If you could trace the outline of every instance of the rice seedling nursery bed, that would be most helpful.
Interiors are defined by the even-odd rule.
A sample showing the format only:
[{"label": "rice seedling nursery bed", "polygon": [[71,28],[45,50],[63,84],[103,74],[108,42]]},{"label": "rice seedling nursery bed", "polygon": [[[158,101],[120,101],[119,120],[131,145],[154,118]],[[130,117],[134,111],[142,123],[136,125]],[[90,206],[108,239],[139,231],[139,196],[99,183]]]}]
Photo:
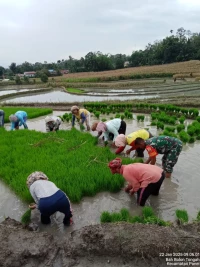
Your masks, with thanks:
[{"label": "rice seedling nursery bed", "polygon": [[5,113],[5,122],[9,122],[9,117],[11,114],[15,114],[17,111],[22,110],[28,113],[28,119],[37,118],[37,117],[49,114],[53,112],[53,110],[48,108],[39,108],[17,107],[0,107]]},{"label": "rice seedling nursery bed", "polygon": [[[22,199],[26,201],[32,201],[31,196],[26,185],[26,180],[29,174],[37,170],[45,173],[49,178],[53,182],[62,190],[67,194],[72,202],[79,202],[83,196],[94,196],[97,192],[104,191],[116,192],[120,190],[124,183],[124,179],[119,175],[113,176],[107,166],[108,162],[116,157],[111,153],[108,147],[96,147],[97,139],[88,133],[82,133],[75,129],[68,131],[60,131],[56,133],[43,133],[34,131],[24,130],[10,132],[0,128],[0,178]],[[123,159],[123,163],[127,164],[137,162],[130,159]]]}]

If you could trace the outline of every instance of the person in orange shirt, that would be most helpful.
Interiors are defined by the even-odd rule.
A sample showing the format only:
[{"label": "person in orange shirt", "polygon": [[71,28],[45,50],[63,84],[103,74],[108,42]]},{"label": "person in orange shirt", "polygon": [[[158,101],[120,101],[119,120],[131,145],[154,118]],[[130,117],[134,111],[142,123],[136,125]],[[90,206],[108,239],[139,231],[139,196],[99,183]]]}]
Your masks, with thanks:
[{"label": "person in orange shirt", "polygon": [[149,155],[149,156],[148,160],[144,163],[154,165],[156,162],[156,156],[159,154],[164,154],[162,160],[162,164],[163,168],[166,173],[166,178],[170,178],[173,171],[173,166],[177,163],[180,152],[181,154],[182,148],[182,142],[178,139],[173,137],[165,136],[157,136],[159,137],[154,137],[147,140],[145,140],[141,138],[136,138],[135,143],[136,147],[143,149],[147,148],[146,149]]},{"label": "person in orange shirt", "polygon": [[141,163],[137,163],[126,165],[122,165],[122,161],[120,158],[116,158],[109,163],[108,166],[113,174],[121,174],[128,183],[128,185],[125,189],[125,191],[129,193],[131,195],[137,192],[137,202],[140,206],[144,206],[146,201],[150,195],[155,195],[155,196],[159,195],[159,191],[162,184],[165,178],[165,174],[163,170],[159,167],[158,166],[148,165]]}]

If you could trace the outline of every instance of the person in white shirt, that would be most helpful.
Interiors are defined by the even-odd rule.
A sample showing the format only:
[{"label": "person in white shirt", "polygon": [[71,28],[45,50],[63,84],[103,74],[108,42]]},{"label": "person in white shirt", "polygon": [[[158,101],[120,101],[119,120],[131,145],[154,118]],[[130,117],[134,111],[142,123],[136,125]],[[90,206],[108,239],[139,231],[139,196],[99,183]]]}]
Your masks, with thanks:
[{"label": "person in white shirt", "polygon": [[37,171],[32,173],[28,176],[27,181],[26,183],[32,196],[35,201],[36,204],[32,204],[28,207],[32,209],[38,208],[41,214],[41,221],[43,224],[47,224],[51,223],[51,221],[50,216],[56,212],[58,211],[62,213],[64,213],[65,216],[63,220],[64,225],[70,225],[72,222],[71,218],[72,216],[72,212],[70,202],[68,198],[65,193],[58,188],[56,186],[54,183],[49,181],[47,176],[42,172]]},{"label": "person in white shirt", "polygon": [[59,130],[59,126],[60,126],[62,121],[60,117],[54,116],[48,116],[45,118],[46,128],[46,132],[55,131]]}]

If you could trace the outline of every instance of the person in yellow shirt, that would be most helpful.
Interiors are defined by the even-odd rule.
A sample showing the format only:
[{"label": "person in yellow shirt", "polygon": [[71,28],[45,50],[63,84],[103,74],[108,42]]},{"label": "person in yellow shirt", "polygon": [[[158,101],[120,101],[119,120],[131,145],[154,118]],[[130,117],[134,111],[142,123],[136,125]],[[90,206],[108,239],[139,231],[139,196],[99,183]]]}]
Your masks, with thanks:
[{"label": "person in yellow shirt", "polygon": [[136,138],[140,137],[141,138],[145,140],[149,139],[150,138],[154,136],[147,130],[143,129],[133,132],[126,136],[122,134],[118,135],[115,140],[115,146],[118,147],[118,148],[115,153],[118,154],[122,152],[125,148],[127,144],[128,145],[132,147],[126,151],[126,154],[131,154],[129,153],[133,150],[136,150],[138,158],[139,157],[144,157],[144,153],[143,153],[145,149],[137,148],[136,149],[135,142]]},{"label": "person in yellow shirt", "polygon": [[72,117],[72,126],[73,128],[75,123],[75,119],[76,119],[81,122],[79,123],[83,125],[85,122],[87,129],[87,131],[90,131],[90,113],[89,111],[85,109],[81,109],[77,106],[73,106],[71,107]]}]

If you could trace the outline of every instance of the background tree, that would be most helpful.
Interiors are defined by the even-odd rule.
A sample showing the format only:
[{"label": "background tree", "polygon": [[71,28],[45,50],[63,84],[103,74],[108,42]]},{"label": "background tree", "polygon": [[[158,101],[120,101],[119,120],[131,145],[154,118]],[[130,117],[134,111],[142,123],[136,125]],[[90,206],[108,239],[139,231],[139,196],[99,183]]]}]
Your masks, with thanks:
[{"label": "background tree", "polygon": [[11,62],[11,66],[10,64],[9,69],[14,73],[12,74],[16,74],[17,69],[16,65],[17,64],[13,62],[12,64]]}]

